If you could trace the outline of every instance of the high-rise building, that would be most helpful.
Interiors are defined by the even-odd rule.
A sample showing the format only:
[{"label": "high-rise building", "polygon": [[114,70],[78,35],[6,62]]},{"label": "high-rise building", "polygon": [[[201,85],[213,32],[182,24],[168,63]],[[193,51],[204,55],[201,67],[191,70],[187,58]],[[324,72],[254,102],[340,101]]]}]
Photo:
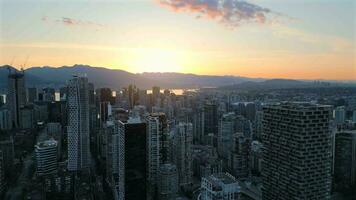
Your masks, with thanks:
[{"label": "high-rise building", "polygon": [[6,108],[1,107],[0,110],[0,130],[10,130],[12,127],[11,120],[10,116],[11,117],[10,111]]},{"label": "high-rise building", "polygon": [[14,146],[14,142],[12,138],[8,138],[10,139],[2,140],[0,142],[0,151],[2,151],[4,168],[6,178],[12,175],[13,175],[13,167],[15,156]]},{"label": "high-rise building", "polygon": [[78,171],[90,168],[90,144],[89,115],[89,109],[88,86],[88,79],[85,77],[75,76],[68,82],[68,95],[67,99],[68,109],[68,125],[67,129],[68,135],[68,170],[73,171]]},{"label": "high-rise building", "polygon": [[343,131],[339,133],[336,133],[335,138],[335,143],[334,166],[334,176],[335,186],[337,190],[345,190],[356,189],[356,131]]},{"label": "high-rise building", "polygon": [[261,143],[258,141],[252,141],[251,143],[250,160],[251,161],[250,164],[251,167],[250,167],[252,175],[259,176],[261,176],[260,175],[262,168],[262,143]]},{"label": "high-rise building", "polygon": [[167,163],[160,166],[159,169],[158,176],[159,174],[158,187],[158,199],[161,200],[172,200],[176,198],[178,193],[178,175],[176,166],[172,164]]},{"label": "high-rise building", "polygon": [[240,179],[245,178],[249,175],[249,159],[250,141],[248,137],[244,136],[244,134],[242,133],[235,133],[232,139],[232,144],[233,142],[231,149],[230,159],[229,163],[231,164],[230,169],[232,173],[235,177]]},{"label": "high-rise building", "polygon": [[174,145],[174,156],[172,156],[172,160],[173,159],[176,166],[177,166],[179,182],[179,186],[185,189],[187,189],[191,187],[192,181],[192,174],[193,176],[192,167],[192,148],[193,128],[191,123],[179,123],[177,127],[176,126],[176,130],[173,141]]},{"label": "high-rise building", "polygon": [[5,170],[4,165],[4,160],[2,151],[0,149],[0,196],[2,196],[6,188]]},{"label": "high-rise building", "polygon": [[232,148],[232,139],[236,129],[236,115],[232,112],[233,113],[228,113],[223,115],[220,120],[219,126],[218,143],[218,151],[220,156],[226,159],[228,159],[230,153]]},{"label": "high-rise building", "polygon": [[141,121],[140,118],[129,118],[129,120],[125,122],[119,121],[115,121],[115,125],[114,132],[112,136],[113,139],[112,144],[113,172],[114,182],[116,189],[117,198],[121,200],[120,195],[124,197],[125,200],[142,199],[146,199],[147,192],[146,189],[146,175],[147,169],[146,154],[146,141],[147,137],[146,132],[146,124]]},{"label": "high-rise building", "polygon": [[152,106],[156,106],[154,105],[161,106],[156,104],[158,104],[158,100],[160,97],[160,87],[156,86],[153,86],[152,89]]},{"label": "high-rise building", "polygon": [[36,166],[36,171],[38,176],[44,176],[52,174],[55,174],[57,171],[57,158],[58,152],[57,141],[53,139],[52,139],[41,142],[40,142],[35,146]]},{"label": "high-rise building", "polygon": [[27,95],[28,99],[26,100],[30,103],[33,103],[38,100],[37,93],[37,88],[27,88]]},{"label": "high-rise building", "polygon": [[200,199],[203,200],[236,200],[240,199],[240,194],[241,188],[238,181],[231,175],[227,173],[217,173],[211,175],[207,177],[203,177],[201,183],[201,195]]},{"label": "high-rise building", "polygon": [[337,124],[341,124],[345,122],[346,115],[346,111],[344,106],[338,106],[340,107],[336,107],[334,112],[335,114],[335,121]]},{"label": "high-rise building", "polygon": [[264,200],[281,199],[330,199],[331,185],[331,177],[332,155],[331,150],[332,146],[331,141],[331,133],[329,121],[331,114],[331,107],[329,106],[307,103],[294,103],[288,102],[263,107],[263,131],[262,136],[263,150],[263,157],[262,176],[263,183],[262,196]]},{"label": "high-rise building", "polygon": [[15,71],[14,73],[10,73],[8,76],[8,88],[7,101],[6,101],[10,110],[12,123],[12,127],[15,128],[19,128],[20,126],[20,108],[26,104],[26,95],[25,82],[24,73]]},{"label": "high-rise building", "polygon": [[256,111],[254,125],[254,132],[253,139],[260,140],[261,138],[263,127],[262,120],[263,122],[263,111]]},{"label": "high-rise building", "polygon": [[157,184],[158,176],[158,172],[160,165],[168,161],[168,145],[169,145],[167,141],[168,137],[168,127],[166,117],[164,113],[153,113],[146,117],[147,139],[147,154],[148,170],[147,179],[151,186],[155,186]]},{"label": "high-rise building", "polygon": [[[209,102],[204,105],[204,118],[203,116],[204,122],[204,136],[205,136],[211,133],[216,136],[217,136],[218,132],[218,113],[217,106],[215,103]],[[216,145],[217,144],[213,145],[216,146]],[[216,143],[215,141],[214,143]]]},{"label": "high-rise building", "polygon": [[354,110],[353,113],[352,118],[352,122],[356,123],[356,110]]}]

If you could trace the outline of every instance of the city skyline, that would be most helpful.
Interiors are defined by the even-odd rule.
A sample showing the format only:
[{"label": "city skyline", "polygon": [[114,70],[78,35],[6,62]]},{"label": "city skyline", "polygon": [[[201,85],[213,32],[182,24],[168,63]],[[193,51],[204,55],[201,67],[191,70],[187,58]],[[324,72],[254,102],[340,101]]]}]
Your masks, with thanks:
[{"label": "city skyline", "polygon": [[350,0],[337,1],[333,0],[323,1],[286,1],[252,0],[244,2],[238,1],[179,1],[146,1],[142,0],[132,1],[79,1],[71,2],[39,1],[35,2],[19,0],[15,1],[0,0],[0,9],[2,10],[0,36],[0,65],[11,64],[19,68],[26,63],[25,68],[31,66],[56,66],[73,65],[78,63],[124,70],[135,73],[148,72],[174,72],[210,75],[231,75],[251,77],[272,78],[341,80],[355,80],[356,75],[355,64],[355,40],[354,36],[355,20],[355,3]]}]

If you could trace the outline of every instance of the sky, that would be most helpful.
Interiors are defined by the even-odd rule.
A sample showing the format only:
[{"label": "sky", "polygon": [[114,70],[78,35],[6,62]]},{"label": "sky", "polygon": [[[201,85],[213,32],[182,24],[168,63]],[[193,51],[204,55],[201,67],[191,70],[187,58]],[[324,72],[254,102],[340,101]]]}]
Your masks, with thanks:
[{"label": "sky", "polygon": [[148,72],[176,72],[212,75],[229,75],[270,78],[356,80],[356,1],[352,0],[185,0],[66,0],[59,1],[51,0],[0,0],[0,65],[10,64],[18,68],[36,66],[70,66],[76,64],[84,64],[124,70],[135,73]]}]

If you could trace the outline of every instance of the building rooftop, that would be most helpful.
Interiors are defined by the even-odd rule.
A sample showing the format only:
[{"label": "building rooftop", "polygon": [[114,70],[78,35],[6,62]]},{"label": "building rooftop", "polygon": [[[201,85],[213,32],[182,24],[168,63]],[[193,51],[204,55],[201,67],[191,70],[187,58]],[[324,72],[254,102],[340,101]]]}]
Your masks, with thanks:
[{"label": "building rooftop", "polygon": [[57,141],[52,138],[51,139],[41,142],[37,143],[36,147],[39,148],[49,147],[53,146],[57,146]]},{"label": "building rooftop", "polygon": [[228,173],[219,173],[217,174],[213,174],[210,176],[206,178],[211,182],[216,185],[223,185],[221,184],[227,185],[235,183],[239,183],[238,182],[235,178],[236,177],[234,177]]}]

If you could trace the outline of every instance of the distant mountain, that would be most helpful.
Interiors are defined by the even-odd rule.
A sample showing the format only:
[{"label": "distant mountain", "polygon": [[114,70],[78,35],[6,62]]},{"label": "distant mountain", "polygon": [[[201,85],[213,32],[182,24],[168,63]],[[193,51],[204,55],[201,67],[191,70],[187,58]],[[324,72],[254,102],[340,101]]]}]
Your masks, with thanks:
[{"label": "distant mountain", "polygon": [[[138,87],[144,89],[148,89],[155,85],[161,86],[163,88],[182,88],[205,87],[217,87],[225,85],[230,85],[240,83],[247,81],[261,81],[261,79],[253,79],[244,77],[232,76],[211,76],[176,73],[149,73],[135,74],[123,70],[109,69],[101,67],[94,67],[86,65],[73,65],[75,66],[52,67],[48,66],[40,67],[33,67],[25,70],[26,80],[26,85],[29,87],[39,86],[38,87],[44,86],[59,87],[65,84],[73,75],[82,74],[87,76],[90,82],[94,83],[95,87],[100,87],[121,88],[130,84],[134,84]],[[7,80],[6,78],[8,73],[7,66],[0,66],[0,88],[4,88],[7,84]]]},{"label": "distant mountain", "polygon": [[236,76],[220,76],[198,75],[193,74],[175,73],[154,73],[156,72],[150,73],[146,72],[138,75],[145,78],[157,80],[168,83],[173,84],[178,84],[184,87],[217,87],[222,86],[242,83],[247,81],[256,82],[262,81],[266,79],[259,79],[251,78]]}]

